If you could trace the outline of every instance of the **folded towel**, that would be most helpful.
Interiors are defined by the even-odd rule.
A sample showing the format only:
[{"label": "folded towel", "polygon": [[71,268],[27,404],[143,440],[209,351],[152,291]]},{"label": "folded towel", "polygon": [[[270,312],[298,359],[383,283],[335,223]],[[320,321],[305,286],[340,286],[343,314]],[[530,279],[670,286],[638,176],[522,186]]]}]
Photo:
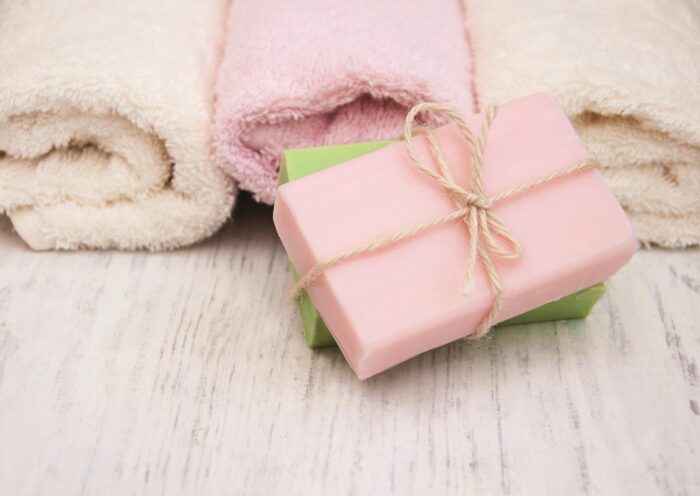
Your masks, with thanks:
[{"label": "folded towel", "polygon": [[562,0],[532,0],[528,2],[512,2],[508,0],[464,0],[468,31],[474,59],[476,90],[480,104],[502,102],[537,91],[548,91],[555,95],[570,115],[592,154],[598,158],[612,187],[631,216],[640,240],[676,247],[698,244],[700,240],[700,92],[700,3],[693,0],[589,0],[585,2]]},{"label": "folded towel", "polygon": [[0,2],[0,213],[7,212],[19,234],[35,249],[76,248],[166,249],[191,244],[213,233],[229,216],[234,197],[233,183],[213,165],[209,152],[214,78],[222,46],[227,0],[100,0],[26,0],[19,2]]},{"label": "folded towel", "polygon": [[235,0],[232,5],[224,59],[218,75],[214,139],[218,162],[239,181],[241,188],[252,191],[258,200],[271,203],[274,198],[280,152],[286,148],[334,144],[399,137],[407,109],[422,99],[446,102],[468,113],[472,111],[470,80],[470,63],[459,2],[452,0],[355,0]]}]

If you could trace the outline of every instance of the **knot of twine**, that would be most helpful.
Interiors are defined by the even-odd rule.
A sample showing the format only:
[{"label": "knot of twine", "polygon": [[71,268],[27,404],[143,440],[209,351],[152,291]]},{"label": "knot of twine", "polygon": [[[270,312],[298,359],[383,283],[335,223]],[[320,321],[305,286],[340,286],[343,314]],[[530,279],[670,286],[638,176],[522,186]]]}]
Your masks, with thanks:
[{"label": "knot of twine", "polygon": [[[481,263],[489,283],[493,300],[492,306],[471,337],[477,338],[486,335],[494,323],[503,305],[504,295],[501,279],[495,265],[494,259],[514,260],[522,255],[522,246],[503,224],[491,208],[496,203],[524,192],[543,184],[596,166],[593,161],[587,160],[489,197],[485,195],[483,183],[483,163],[487,136],[497,114],[497,107],[487,107],[478,135],[474,136],[463,118],[451,107],[435,103],[428,102],[415,105],[408,113],[405,122],[403,140],[408,156],[416,167],[442,187],[455,203],[456,208],[448,214],[434,218],[423,223],[376,239],[328,258],[318,263],[299,279],[290,291],[291,298],[296,298],[330,267],[352,258],[384,248],[443,224],[459,220],[465,224],[469,238],[468,261],[463,290],[465,294],[472,294],[477,260]],[[417,115],[426,111],[444,114],[454,123],[469,146],[471,158],[471,191],[464,190],[456,181],[433,132],[433,128],[414,125]],[[415,152],[413,141],[414,136],[424,136],[430,147],[432,157],[439,167],[437,172],[421,160]]]}]

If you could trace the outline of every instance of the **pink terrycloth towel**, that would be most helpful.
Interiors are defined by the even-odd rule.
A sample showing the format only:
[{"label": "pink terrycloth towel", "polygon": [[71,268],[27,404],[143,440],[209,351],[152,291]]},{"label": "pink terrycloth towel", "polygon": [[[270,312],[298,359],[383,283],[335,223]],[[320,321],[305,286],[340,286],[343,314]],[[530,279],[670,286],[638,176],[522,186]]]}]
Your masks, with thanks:
[{"label": "pink terrycloth towel", "polygon": [[236,0],[232,3],[224,59],[218,75],[214,130],[214,143],[218,163],[239,182],[242,189],[252,191],[259,201],[273,203],[281,151],[287,148],[328,145],[399,137],[406,112],[415,103],[428,100],[449,103],[467,114],[473,110],[471,91],[471,63],[464,31],[460,2],[452,0]]}]

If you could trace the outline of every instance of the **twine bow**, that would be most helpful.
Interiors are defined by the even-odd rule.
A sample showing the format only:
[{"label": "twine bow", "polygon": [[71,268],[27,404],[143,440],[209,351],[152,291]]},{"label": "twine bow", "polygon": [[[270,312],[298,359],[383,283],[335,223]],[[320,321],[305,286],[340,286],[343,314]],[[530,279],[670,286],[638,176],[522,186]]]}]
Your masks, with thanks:
[{"label": "twine bow", "polygon": [[[290,291],[291,297],[296,298],[329,268],[351,258],[378,250],[442,224],[459,220],[465,224],[469,238],[468,261],[463,290],[467,294],[472,293],[477,259],[481,264],[487,276],[493,299],[493,303],[488,313],[471,336],[477,338],[486,334],[494,324],[503,304],[504,294],[501,279],[495,265],[495,259],[513,260],[522,256],[522,246],[491,209],[496,203],[536,187],[544,183],[596,166],[592,160],[583,161],[572,166],[489,197],[485,195],[483,183],[483,162],[487,136],[497,114],[497,107],[488,107],[476,139],[462,117],[449,106],[429,102],[415,105],[408,113],[405,121],[403,141],[408,155],[416,167],[444,188],[457,207],[451,212],[418,225],[374,240],[321,261],[296,282]],[[423,126],[414,128],[416,117],[425,110],[444,114],[454,123],[469,146],[471,158],[471,191],[466,190],[457,183],[435,137],[433,128]],[[425,137],[438,168],[437,172],[418,157],[413,146],[413,138],[418,135]]]}]

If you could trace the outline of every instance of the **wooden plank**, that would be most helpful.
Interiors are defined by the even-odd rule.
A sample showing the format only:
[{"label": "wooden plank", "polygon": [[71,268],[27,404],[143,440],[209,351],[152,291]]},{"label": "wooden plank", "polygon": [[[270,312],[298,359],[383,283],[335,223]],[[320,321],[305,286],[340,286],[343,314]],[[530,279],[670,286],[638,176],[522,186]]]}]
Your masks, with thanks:
[{"label": "wooden plank", "polygon": [[335,349],[313,352],[305,347],[294,307],[284,296],[291,279],[284,253],[271,226],[269,209],[243,201],[235,222],[211,241],[172,253],[34,253],[25,249],[4,219],[0,227],[0,494],[222,493],[231,494],[442,494],[472,491],[489,494],[691,494],[700,491],[700,403],[698,363],[700,352],[700,251],[642,251],[611,281],[609,293],[587,321],[504,328],[482,342],[460,342],[426,354],[366,382],[358,381]]}]

